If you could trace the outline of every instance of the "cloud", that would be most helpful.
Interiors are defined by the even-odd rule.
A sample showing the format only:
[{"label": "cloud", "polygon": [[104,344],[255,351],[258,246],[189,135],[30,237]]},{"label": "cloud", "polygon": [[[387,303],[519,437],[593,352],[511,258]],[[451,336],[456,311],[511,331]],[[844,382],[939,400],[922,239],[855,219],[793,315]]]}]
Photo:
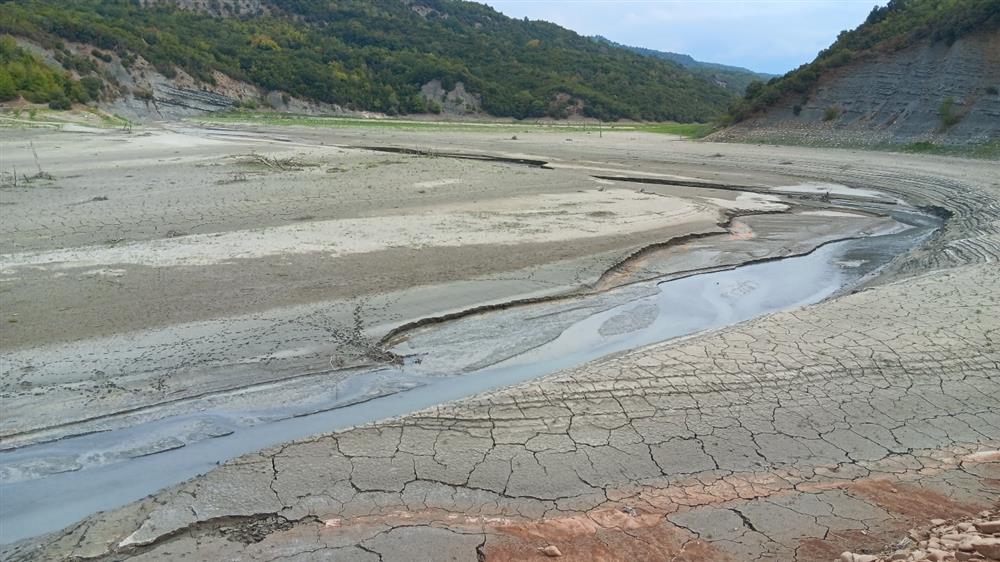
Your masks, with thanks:
[{"label": "cloud", "polygon": [[862,22],[873,7],[885,2],[873,0],[528,0],[494,0],[488,4],[510,16],[551,21],[585,35],[602,35],[620,43],[689,54],[700,60],[738,65],[765,72],[782,73],[812,60],[818,51],[828,46],[842,30],[854,28]]}]

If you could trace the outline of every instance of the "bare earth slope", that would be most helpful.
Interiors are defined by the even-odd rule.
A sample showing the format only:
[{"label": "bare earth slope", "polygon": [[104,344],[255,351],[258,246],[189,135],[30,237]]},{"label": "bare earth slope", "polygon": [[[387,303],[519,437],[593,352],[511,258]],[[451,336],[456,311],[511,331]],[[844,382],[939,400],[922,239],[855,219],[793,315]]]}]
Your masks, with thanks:
[{"label": "bare earth slope", "polygon": [[[9,547],[3,557],[11,560],[85,558],[156,560],[468,560],[541,559],[557,553],[571,560],[831,560],[845,550],[877,549],[900,538],[916,519],[970,515],[992,505],[1000,496],[1000,389],[995,376],[1000,368],[1000,285],[995,264],[1000,253],[1000,188],[992,162],[814,149],[632,141],[624,149],[638,158],[632,169],[705,167],[705,174],[782,174],[873,188],[954,213],[944,229],[921,250],[896,260],[880,285],[808,308],[774,315],[712,333],[629,352],[537,381],[366,426],[291,443],[235,459],[207,474],[126,507],[95,515],[64,531]],[[571,149],[581,161],[615,149],[591,137]],[[548,139],[524,152],[567,153]],[[469,147],[469,138],[437,142]]]},{"label": "bare earth slope", "polygon": [[[807,94],[790,94],[764,112],[715,135],[717,140],[734,140],[856,145],[905,144],[915,142],[930,142],[954,145],[979,144],[1000,141],[1000,32],[978,32],[960,38],[953,44],[924,41],[900,51],[872,54],[826,73]],[[949,125],[941,109],[949,99],[951,108],[946,111],[957,123]]]}]

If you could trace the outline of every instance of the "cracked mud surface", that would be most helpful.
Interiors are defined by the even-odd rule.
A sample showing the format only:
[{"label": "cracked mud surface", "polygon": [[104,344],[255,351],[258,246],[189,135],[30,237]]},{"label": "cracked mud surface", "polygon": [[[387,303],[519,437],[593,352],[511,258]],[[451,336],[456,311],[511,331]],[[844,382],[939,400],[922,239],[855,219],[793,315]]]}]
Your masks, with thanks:
[{"label": "cracked mud surface", "polygon": [[[14,560],[66,553],[169,559],[184,551],[197,559],[363,559],[438,559],[443,544],[460,559],[521,557],[552,543],[567,557],[617,560],[638,557],[655,559],[830,560],[848,545],[880,544],[919,517],[972,514],[997,501],[1000,453],[982,453],[1000,446],[1000,399],[997,303],[987,304],[980,315],[952,303],[961,298],[989,302],[1000,288],[991,265],[959,268],[862,292],[800,311],[778,314],[714,334],[633,352],[537,382],[334,435],[297,442],[232,461],[205,476],[120,511],[92,518],[62,534],[48,537],[42,552],[26,546],[6,554]],[[268,532],[255,530],[268,520],[282,522]],[[261,541],[233,541],[232,536],[261,536]],[[876,306],[882,318],[871,320]]]},{"label": "cracked mud surface", "polygon": [[[934,517],[966,517],[993,506],[1000,495],[1000,283],[995,266],[1000,242],[995,164],[801,149],[668,143],[668,155],[649,149],[645,158],[689,172],[707,161],[726,182],[739,173],[788,174],[875,188],[919,204],[942,206],[954,215],[926,247],[895,260],[878,285],[814,306],[773,315],[711,333],[628,352],[546,378],[363,427],[295,442],[235,459],[205,475],[125,507],[91,517],[63,531],[13,545],[3,553],[10,561],[77,558],[159,560],[461,560],[548,559],[540,549],[555,545],[565,560],[833,560],[845,551],[875,551],[904,535],[917,522]],[[577,158],[593,160],[603,148],[587,144]],[[709,159],[716,151],[731,154],[724,164]],[[791,170],[779,160],[801,162]]]}]

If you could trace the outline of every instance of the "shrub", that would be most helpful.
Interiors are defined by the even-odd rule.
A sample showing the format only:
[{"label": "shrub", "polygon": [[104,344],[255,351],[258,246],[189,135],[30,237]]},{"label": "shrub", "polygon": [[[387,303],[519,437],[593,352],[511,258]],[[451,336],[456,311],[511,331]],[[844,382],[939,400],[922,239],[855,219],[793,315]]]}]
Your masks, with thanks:
[{"label": "shrub", "polygon": [[72,105],[70,100],[66,96],[62,96],[54,99],[50,101],[48,105],[50,109],[57,110],[67,110],[71,109]]},{"label": "shrub", "polygon": [[793,106],[793,113],[795,116],[799,116],[802,110],[802,106],[797,104]]},{"label": "shrub", "polygon": [[954,113],[954,106],[955,102],[953,98],[948,97],[939,105],[938,113],[942,130],[946,130],[961,121],[962,116],[958,115]]},{"label": "shrub", "polygon": [[97,100],[100,96],[103,90],[104,85],[101,79],[93,76],[87,76],[80,79],[80,84],[84,89],[89,99]]},{"label": "shrub", "polygon": [[154,96],[152,91],[148,89],[142,88],[136,88],[132,91],[135,98],[148,102],[153,100]]},{"label": "shrub", "polygon": [[0,70],[0,102],[12,100],[18,98],[19,95],[17,90],[17,86],[12,76],[8,73],[6,71]]},{"label": "shrub", "polygon": [[136,61],[136,57],[133,53],[129,52],[119,52],[119,55],[122,66],[127,69],[131,67]]},{"label": "shrub", "polygon": [[839,108],[835,106],[829,106],[824,112],[823,121],[831,121],[835,119],[840,116],[841,112]]},{"label": "shrub", "polygon": [[992,86],[985,88],[985,92],[989,95],[996,95],[1000,94],[1000,90],[993,86]]}]

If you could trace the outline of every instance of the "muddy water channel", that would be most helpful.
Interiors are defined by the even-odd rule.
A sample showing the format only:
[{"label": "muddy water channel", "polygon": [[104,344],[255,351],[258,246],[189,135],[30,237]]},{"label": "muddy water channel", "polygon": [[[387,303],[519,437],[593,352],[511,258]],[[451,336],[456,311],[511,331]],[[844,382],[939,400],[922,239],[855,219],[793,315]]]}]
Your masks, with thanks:
[{"label": "muddy water channel", "polygon": [[[134,426],[28,446],[0,453],[0,527],[4,543],[59,529],[98,511],[114,508],[214,468],[219,462],[275,444],[399,415],[510,384],[526,381],[626,350],[732,324],[774,312],[815,303],[868,280],[895,257],[921,243],[941,224],[938,219],[911,210],[882,210],[894,218],[892,225],[865,237],[826,242],[807,254],[630,283],[614,289],[565,299],[496,309],[443,322],[431,322],[390,339],[391,350],[404,358],[403,365],[359,371],[310,403],[251,412],[222,409],[168,417]],[[121,443],[142,444],[122,451]]]}]

